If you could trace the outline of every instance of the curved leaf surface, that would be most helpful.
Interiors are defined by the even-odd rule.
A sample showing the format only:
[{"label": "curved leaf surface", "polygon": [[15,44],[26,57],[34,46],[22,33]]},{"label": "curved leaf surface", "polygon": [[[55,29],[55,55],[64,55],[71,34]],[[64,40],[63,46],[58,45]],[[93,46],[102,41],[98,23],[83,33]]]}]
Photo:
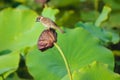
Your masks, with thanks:
[{"label": "curved leaf surface", "polygon": [[119,34],[115,33],[114,31],[110,31],[105,29],[103,29],[99,27],[94,26],[93,23],[85,23],[79,22],[75,25],[78,27],[81,27],[85,29],[89,32],[94,36],[100,39],[101,42],[104,42],[104,44],[108,43],[112,43],[111,42],[115,44],[116,43],[118,43],[120,39]]},{"label": "curved leaf surface", "polygon": [[25,47],[28,47],[35,44],[37,41],[38,36],[39,38],[39,34],[42,30],[44,28],[39,26],[41,25],[35,22],[36,20],[37,15],[34,11],[30,10],[27,10],[17,9],[8,8],[3,10],[0,13],[0,38],[1,36],[0,42],[0,46],[1,44],[0,49],[1,51],[4,50],[8,49],[9,50],[17,49],[18,50]]},{"label": "curved leaf surface", "polygon": [[4,78],[8,76],[8,75],[16,70],[17,70],[20,58],[20,56],[18,52],[12,52],[12,53],[0,56],[0,65],[1,63],[0,68],[0,75],[3,75],[4,77]]},{"label": "curved leaf surface", "polygon": [[[120,80],[120,75],[109,70],[107,66],[107,65],[99,63],[100,62],[95,62],[95,61],[91,64],[89,64],[89,65],[82,68],[78,70],[73,72],[73,74],[74,80]],[[70,79],[66,76],[61,80],[68,80]]]},{"label": "curved leaf surface", "polygon": [[[63,51],[63,52],[67,59],[70,66],[70,70],[73,72],[75,70],[77,70],[89,64],[94,61],[97,61],[103,63],[108,64],[109,69],[113,70],[114,64],[114,60],[112,52],[100,45],[99,42],[100,42],[98,38],[96,38],[90,34],[85,30],[82,28],[75,28],[77,29],[67,30],[65,34],[58,34],[58,42],[57,42],[59,46],[60,46]],[[26,61],[28,68],[29,72],[32,74],[35,79],[36,80],[59,80],[63,78],[67,73],[65,65],[61,56],[58,51],[55,47],[44,52],[40,52],[36,47],[34,49],[30,51],[26,58],[27,62]]]}]

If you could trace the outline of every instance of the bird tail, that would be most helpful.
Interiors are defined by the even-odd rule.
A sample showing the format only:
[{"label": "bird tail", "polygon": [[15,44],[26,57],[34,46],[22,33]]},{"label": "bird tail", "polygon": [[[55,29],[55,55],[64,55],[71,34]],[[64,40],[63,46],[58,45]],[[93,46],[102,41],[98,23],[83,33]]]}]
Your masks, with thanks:
[{"label": "bird tail", "polygon": [[66,33],[59,27],[57,27],[57,31],[58,30],[62,33]]}]

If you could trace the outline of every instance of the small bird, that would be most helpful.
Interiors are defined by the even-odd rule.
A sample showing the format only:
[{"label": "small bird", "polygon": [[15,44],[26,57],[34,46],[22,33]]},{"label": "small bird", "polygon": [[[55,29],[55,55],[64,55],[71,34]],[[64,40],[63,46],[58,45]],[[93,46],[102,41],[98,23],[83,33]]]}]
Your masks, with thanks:
[{"label": "small bird", "polygon": [[48,18],[47,17],[39,16],[38,18],[37,16],[36,22],[40,22],[48,29],[52,29],[50,28],[57,30],[58,30],[62,33],[63,33],[65,32],[61,29],[59,28],[61,27],[57,26],[57,24],[55,22]]}]

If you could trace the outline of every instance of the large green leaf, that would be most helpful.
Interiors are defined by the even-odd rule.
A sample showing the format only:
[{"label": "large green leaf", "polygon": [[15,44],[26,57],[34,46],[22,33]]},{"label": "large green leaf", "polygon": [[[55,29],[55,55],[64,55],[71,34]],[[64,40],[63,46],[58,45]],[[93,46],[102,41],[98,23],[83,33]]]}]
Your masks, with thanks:
[{"label": "large green leaf", "polygon": [[85,23],[79,22],[75,25],[78,27],[82,27],[92,34],[94,36],[100,39],[100,41],[104,42],[104,44],[108,43],[112,43],[111,42],[115,44],[116,43],[118,43],[120,39],[119,34],[118,34],[113,31],[107,30],[103,28],[97,27],[94,25],[92,24],[94,23]]},{"label": "large green leaf", "polygon": [[[120,80],[120,75],[115,73],[111,71],[107,68],[107,65],[99,63],[100,62],[93,62],[93,63],[80,69],[73,72],[73,74],[74,80]],[[61,80],[69,80],[67,76],[66,76]]]},{"label": "large green leaf", "polygon": [[0,38],[1,36],[0,43],[0,50],[4,50],[9,49],[7,50],[12,49],[10,50],[16,49],[18,50],[25,47],[28,47],[35,44],[37,42],[37,38],[38,38],[40,32],[42,31],[43,27],[38,26],[41,25],[35,22],[37,20],[35,20],[37,16],[37,15],[34,11],[30,10],[28,10],[16,9],[8,8],[3,10],[0,13]]},{"label": "large green leaf", "polygon": [[19,62],[20,58],[20,56],[18,52],[14,52],[4,55],[0,56],[0,65],[1,63],[0,68],[0,75],[4,76],[4,79],[6,77],[11,73],[15,71],[18,67]]},{"label": "large green leaf", "polygon": [[106,65],[94,62],[95,63],[90,64],[90,65],[83,68],[78,71],[74,72],[73,74],[75,78],[75,80],[88,80],[86,79],[93,80],[120,80],[120,75],[117,74],[109,70],[108,70]]},{"label": "large green leaf", "polygon": [[[99,42],[100,42],[98,38],[96,38],[90,34],[85,30],[82,28],[75,28],[77,29],[67,30],[65,34],[58,34],[58,44],[61,48],[63,50],[64,54],[66,57],[70,66],[70,70],[73,72],[75,70],[77,70],[89,64],[94,61],[97,61],[103,63],[108,64],[109,69],[113,70],[114,64],[114,60],[112,52],[100,45]],[[63,78],[67,73],[65,65],[63,59],[62,60],[61,56],[58,51],[55,47],[44,52],[39,51],[36,47],[30,51],[26,58],[27,62],[26,63],[28,67],[28,69],[31,74],[35,79],[36,80],[59,80]]]}]

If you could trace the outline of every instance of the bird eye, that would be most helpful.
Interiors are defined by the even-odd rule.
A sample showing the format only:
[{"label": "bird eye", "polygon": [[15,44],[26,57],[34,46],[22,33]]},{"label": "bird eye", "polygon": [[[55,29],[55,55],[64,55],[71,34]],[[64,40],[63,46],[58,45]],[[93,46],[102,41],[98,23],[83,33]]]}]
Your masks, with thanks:
[{"label": "bird eye", "polygon": [[37,19],[36,17],[36,22],[40,22],[40,17],[38,17]]}]

